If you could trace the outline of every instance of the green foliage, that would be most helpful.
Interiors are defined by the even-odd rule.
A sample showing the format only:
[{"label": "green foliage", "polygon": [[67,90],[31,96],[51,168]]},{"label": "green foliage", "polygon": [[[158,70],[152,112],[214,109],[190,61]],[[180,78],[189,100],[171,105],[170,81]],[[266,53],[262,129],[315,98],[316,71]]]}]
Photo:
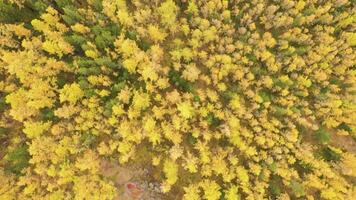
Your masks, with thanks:
[{"label": "green foliage", "polygon": [[49,108],[43,108],[42,111],[42,121],[59,121],[59,118],[54,115],[54,113],[53,109]]},{"label": "green foliage", "polygon": [[299,172],[297,173],[303,177],[307,174],[312,173],[313,171],[313,169],[312,164],[308,163],[306,163],[303,161],[299,161],[301,160],[297,161],[294,165],[294,168]]},{"label": "green foliage", "polygon": [[102,4],[102,0],[92,0],[91,3],[93,7],[95,10],[96,11],[100,12],[103,8]]},{"label": "green foliage", "polygon": [[84,20],[82,16],[79,14],[77,9],[71,6],[66,6],[63,8],[64,14],[63,16],[62,14],[62,18],[67,24],[72,25],[76,24],[74,23],[80,22]]},{"label": "green foliage", "polygon": [[193,92],[193,85],[188,81],[182,78],[180,73],[174,70],[171,70],[168,76],[170,81],[177,87],[181,90],[185,92]]},{"label": "green foliage", "polygon": [[118,68],[119,65],[120,67],[119,62],[116,62],[112,61],[110,57],[101,57],[96,59],[95,60],[96,64],[100,66],[104,65],[105,66],[112,68]]},{"label": "green foliage", "polygon": [[214,113],[210,112],[207,116],[206,119],[211,127],[215,128],[222,124],[223,120],[215,116]]},{"label": "green foliage", "polygon": [[96,36],[95,39],[95,43],[98,48],[103,49],[107,48],[112,46],[113,43],[116,38],[120,33],[120,30],[118,26],[116,25],[110,25],[105,27],[97,26],[99,25],[92,27],[92,30]]},{"label": "green foliage", "polygon": [[334,162],[342,160],[340,159],[342,158],[340,153],[336,152],[329,147],[325,147],[320,150],[320,156],[325,160],[329,162]]},{"label": "green foliage", "polygon": [[320,128],[316,131],[315,131],[314,135],[315,133],[315,137],[320,143],[325,144],[329,142],[331,137],[329,132],[323,127]]},{"label": "green foliage", "polygon": [[282,117],[286,115],[287,114],[287,110],[284,108],[280,106],[273,106],[275,115],[279,117]]},{"label": "green foliage", "polygon": [[12,23],[21,22],[28,22],[38,16],[38,15],[37,11],[30,7],[32,5],[27,5],[26,7],[20,8],[17,6],[13,4],[8,3],[4,0],[0,0],[0,22]]},{"label": "green foliage", "polygon": [[138,46],[141,50],[146,51],[149,49],[150,49],[151,45],[149,42],[143,39],[138,37],[138,33],[134,31],[126,31],[125,34],[125,36],[129,39],[136,41]]},{"label": "green foliage", "polygon": [[7,107],[5,96],[7,95],[0,95],[0,113],[4,111],[6,109],[6,105]]},{"label": "green foliage", "polygon": [[74,34],[76,33],[69,35],[64,37],[67,42],[76,47],[76,49],[80,48],[87,40],[85,37],[78,34]]},{"label": "green foliage", "polygon": [[55,0],[55,4],[56,3],[58,7],[63,8],[64,7],[73,5],[73,0]]},{"label": "green foliage", "polygon": [[277,166],[275,162],[272,163],[268,165],[268,169],[273,172],[275,172],[277,170]]},{"label": "green foliage", "polygon": [[25,4],[29,5],[33,5],[30,7],[34,10],[38,11],[40,13],[44,13],[48,6],[48,0],[26,0],[25,3]]},{"label": "green foliage", "polygon": [[83,147],[89,148],[93,146],[97,141],[97,135],[96,135],[91,132],[87,132],[81,135],[81,143]]},{"label": "green foliage", "polygon": [[192,145],[196,144],[197,143],[197,139],[191,134],[188,134],[187,137],[187,142]]},{"label": "green foliage", "polygon": [[[0,0],[0,56],[0,139],[3,158],[0,163],[8,172],[18,174],[20,178],[7,174],[4,180],[12,179],[10,184],[22,199],[96,199],[111,200],[121,192],[116,175],[107,175],[104,163],[115,162],[115,168],[146,168],[152,170],[152,175],[167,199],[199,200],[276,199],[348,199],[352,192],[356,157],[349,145],[341,146],[339,139],[351,139],[354,134],[354,96],[355,74],[354,70],[355,46],[353,1],[252,1],[198,1],[96,0],[83,1],[67,0]],[[12,199],[4,195],[0,188],[0,199]],[[318,124],[326,124],[314,131]],[[21,174],[27,166],[26,174]]]},{"label": "green foliage", "polygon": [[280,177],[276,176],[272,176],[272,177],[269,182],[269,185],[268,190],[270,194],[270,196],[272,199],[276,199],[282,192],[283,186],[282,179]]},{"label": "green foliage", "polygon": [[252,61],[256,63],[256,67],[255,65],[251,70],[252,73],[256,76],[260,76],[268,74],[267,70],[263,68],[259,62],[256,57],[250,56],[246,56],[251,60],[252,58]]},{"label": "green foliage", "polygon": [[108,99],[109,98],[110,99],[105,102],[105,109],[103,113],[104,116],[109,117],[112,115],[112,108],[117,102],[116,100],[112,99],[111,100],[109,95]]},{"label": "green foliage", "polygon": [[345,123],[341,123],[338,127],[338,129],[344,130],[350,133],[352,133],[352,130],[350,126],[349,126]]},{"label": "green foliage", "polygon": [[20,145],[11,151],[7,153],[6,158],[6,159],[8,162],[8,163],[5,168],[6,171],[19,175],[21,174],[22,170],[28,166],[30,157],[28,150],[28,146],[26,145]]},{"label": "green foliage", "polygon": [[9,133],[9,129],[2,127],[0,127],[0,139],[3,139],[7,137]]},{"label": "green foliage", "polygon": [[300,183],[294,180],[292,180],[290,184],[290,188],[291,188],[294,195],[299,198],[300,197],[305,195],[305,191],[304,186]]},{"label": "green foliage", "polygon": [[259,91],[258,94],[263,100],[263,102],[272,102],[270,101],[274,98],[272,93],[267,91]]}]

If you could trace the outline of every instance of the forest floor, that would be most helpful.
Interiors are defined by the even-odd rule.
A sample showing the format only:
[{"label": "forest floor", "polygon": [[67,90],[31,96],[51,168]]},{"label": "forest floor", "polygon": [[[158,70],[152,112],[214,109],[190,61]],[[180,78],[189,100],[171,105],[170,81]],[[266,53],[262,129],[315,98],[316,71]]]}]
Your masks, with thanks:
[{"label": "forest floor", "polygon": [[163,199],[164,195],[160,191],[160,183],[155,181],[151,173],[153,169],[151,169],[145,166],[129,166],[128,164],[123,166],[119,166],[119,165],[109,161],[102,161],[101,170],[101,174],[106,177],[112,180],[118,189],[118,194],[115,200],[158,200]]}]

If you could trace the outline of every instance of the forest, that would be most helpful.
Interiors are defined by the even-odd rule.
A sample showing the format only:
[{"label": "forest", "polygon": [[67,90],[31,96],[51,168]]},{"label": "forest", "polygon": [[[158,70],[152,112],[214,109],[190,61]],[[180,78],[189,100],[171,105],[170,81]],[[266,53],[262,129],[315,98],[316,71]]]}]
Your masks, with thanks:
[{"label": "forest", "polygon": [[356,0],[0,0],[0,200],[351,200],[356,199]]}]

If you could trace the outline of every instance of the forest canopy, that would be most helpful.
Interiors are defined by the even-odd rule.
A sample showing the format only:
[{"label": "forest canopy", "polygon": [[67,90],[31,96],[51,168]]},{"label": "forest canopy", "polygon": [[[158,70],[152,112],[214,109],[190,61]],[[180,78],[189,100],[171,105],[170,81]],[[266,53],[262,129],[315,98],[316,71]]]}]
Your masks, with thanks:
[{"label": "forest canopy", "polygon": [[[155,199],[212,200],[260,200],[264,199],[349,200],[356,198],[356,0],[86,0],[0,0],[0,200],[105,200],[150,199],[143,194],[147,189],[139,184],[148,180],[157,184]],[[133,179],[112,175],[127,170],[134,171],[145,168],[148,175]]]}]

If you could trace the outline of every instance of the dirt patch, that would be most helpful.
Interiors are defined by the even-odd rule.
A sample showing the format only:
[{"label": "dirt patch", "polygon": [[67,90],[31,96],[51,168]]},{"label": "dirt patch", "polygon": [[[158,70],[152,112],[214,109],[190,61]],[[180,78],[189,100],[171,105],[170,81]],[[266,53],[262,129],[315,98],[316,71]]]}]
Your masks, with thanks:
[{"label": "dirt patch", "polygon": [[340,135],[335,132],[332,132],[331,135],[330,144],[337,147],[345,150],[352,153],[356,154],[356,141],[351,137],[353,136],[347,135]]},{"label": "dirt patch", "polygon": [[124,165],[126,166],[121,166],[113,162],[108,161],[104,160],[101,164],[101,168],[100,173],[104,176],[108,178],[113,181],[118,190],[118,194],[115,200],[162,200],[164,196],[160,189],[160,183],[153,181],[152,176],[149,169],[143,167]]}]

